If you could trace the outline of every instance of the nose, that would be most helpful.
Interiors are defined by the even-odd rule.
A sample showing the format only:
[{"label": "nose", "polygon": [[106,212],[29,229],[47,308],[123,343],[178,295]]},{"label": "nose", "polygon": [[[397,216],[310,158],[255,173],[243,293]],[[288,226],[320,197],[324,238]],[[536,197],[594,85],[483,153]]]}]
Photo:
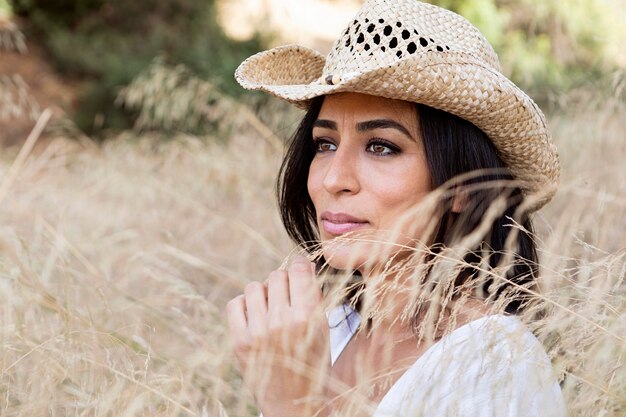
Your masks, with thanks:
[{"label": "nose", "polygon": [[323,184],[324,188],[331,194],[355,194],[359,192],[360,186],[358,164],[358,156],[356,152],[348,146],[342,146],[340,145],[334,153],[327,166],[327,170],[324,177]]}]

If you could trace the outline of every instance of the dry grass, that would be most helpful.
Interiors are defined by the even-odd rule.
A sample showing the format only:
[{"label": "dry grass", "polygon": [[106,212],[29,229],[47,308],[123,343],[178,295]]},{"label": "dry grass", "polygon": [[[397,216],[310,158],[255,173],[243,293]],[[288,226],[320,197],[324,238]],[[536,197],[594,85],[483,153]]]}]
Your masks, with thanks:
[{"label": "dry grass", "polygon": [[[232,417],[255,415],[253,401],[235,369],[225,333],[224,303],[242,290],[247,281],[264,279],[292,250],[277,216],[272,187],[280,156],[272,143],[258,139],[259,134],[239,125],[227,144],[184,137],[163,143],[149,137],[121,137],[97,147],[57,137],[26,159],[15,182],[0,199],[0,395],[0,416],[220,416],[222,404]],[[561,377],[570,415],[616,417],[626,415],[626,372],[623,365],[626,353],[626,251],[626,173],[623,162],[626,152],[626,111],[620,103],[609,102],[601,108],[553,117],[551,123],[562,155],[563,179],[559,194],[537,219],[543,267],[544,296],[549,314],[531,326],[545,344]],[[1,153],[0,178],[5,179],[15,158],[15,150]]]}]

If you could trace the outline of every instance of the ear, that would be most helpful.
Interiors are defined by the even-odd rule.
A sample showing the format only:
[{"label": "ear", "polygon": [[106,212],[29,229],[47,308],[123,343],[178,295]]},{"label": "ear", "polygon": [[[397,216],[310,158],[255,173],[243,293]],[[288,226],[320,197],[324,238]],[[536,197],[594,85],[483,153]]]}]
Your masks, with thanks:
[{"label": "ear", "polygon": [[467,193],[463,191],[458,187],[456,187],[452,205],[452,212],[457,213],[461,213],[466,207],[468,202],[468,198]]}]

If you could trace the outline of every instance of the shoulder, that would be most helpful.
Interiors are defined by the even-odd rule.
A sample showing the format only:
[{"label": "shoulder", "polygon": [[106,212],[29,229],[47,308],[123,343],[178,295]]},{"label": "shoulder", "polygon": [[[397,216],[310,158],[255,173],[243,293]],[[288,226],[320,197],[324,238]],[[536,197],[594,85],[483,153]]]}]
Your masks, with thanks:
[{"label": "shoulder", "polygon": [[434,345],[420,359],[420,374],[428,379],[428,394],[420,399],[422,406],[428,408],[427,416],[505,416],[516,417],[549,416],[560,417],[565,415],[562,394],[553,372],[551,363],[542,345],[520,320],[513,316],[494,315],[484,317],[463,325]]},{"label": "shoulder", "polygon": [[513,391],[527,390],[529,395],[533,389],[537,393],[542,393],[546,387],[553,386],[556,380],[553,374],[552,364],[541,343],[516,316],[495,315],[486,317],[467,324],[451,335],[450,343],[442,343],[442,350],[448,349],[456,357],[453,361],[457,372],[461,372],[467,378],[473,378],[475,383],[480,384],[481,390],[495,381],[506,386],[500,386],[500,393],[503,387]]}]

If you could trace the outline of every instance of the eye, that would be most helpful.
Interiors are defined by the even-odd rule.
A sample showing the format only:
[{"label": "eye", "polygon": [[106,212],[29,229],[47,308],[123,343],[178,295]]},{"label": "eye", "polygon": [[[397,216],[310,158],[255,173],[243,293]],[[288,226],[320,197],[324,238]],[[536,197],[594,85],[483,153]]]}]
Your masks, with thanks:
[{"label": "eye", "polygon": [[329,140],[321,137],[314,137],[313,140],[314,149],[316,153],[323,153],[336,150],[336,145]]},{"label": "eye", "polygon": [[395,145],[383,140],[377,139],[369,142],[367,146],[367,151],[375,154],[379,156],[389,156],[397,154],[400,150]]}]

